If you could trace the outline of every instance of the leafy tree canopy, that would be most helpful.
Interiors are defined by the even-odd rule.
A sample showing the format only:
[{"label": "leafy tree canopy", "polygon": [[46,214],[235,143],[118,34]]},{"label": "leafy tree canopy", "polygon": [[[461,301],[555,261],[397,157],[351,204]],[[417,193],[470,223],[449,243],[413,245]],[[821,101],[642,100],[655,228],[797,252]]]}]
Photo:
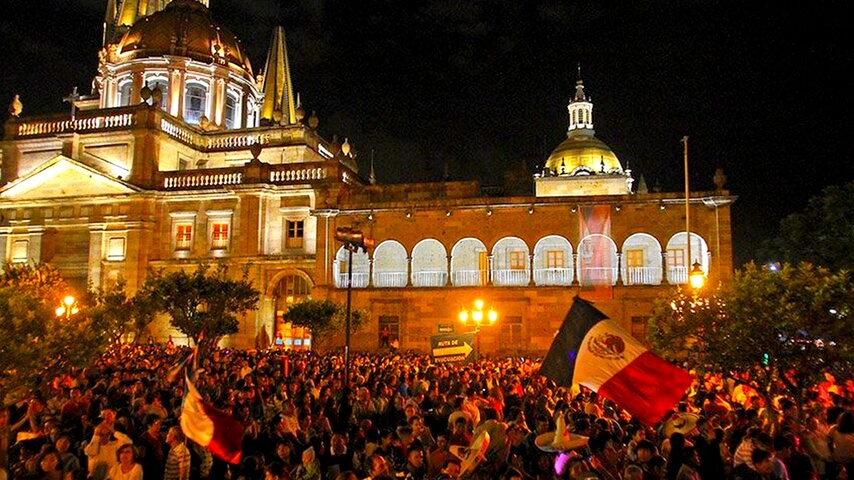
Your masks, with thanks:
[{"label": "leafy tree canopy", "polygon": [[10,401],[42,385],[44,380],[62,370],[86,366],[109,345],[111,328],[106,326],[102,320],[92,315],[93,306],[86,297],[79,299],[73,315],[58,315],[56,311],[64,297],[72,291],[55,268],[49,265],[30,266],[6,264],[0,276],[0,341],[0,400]]},{"label": "leafy tree canopy", "polygon": [[[346,307],[327,299],[320,300],[308,299],[301,302],[291,305],[282,317],[284,321],[300,327],[307,328],[311,331],[313,345],[317,347],[322,346],[332,337],[344,331],[346,323]],[[351,309],[351,333],[357,331],[360,326],[364,324],[366,316],[361,310]]]},{"label": "leafy tree canopy", "polygon": [[807,389],[822,381],[824,373],[829,372],[842,377],[849,377],[854,360],[854,278],[847,271],[835,272],[806,263],[795,265],[784,264],[778,269],[771,269],[750,263],[736,273],[730,285],[694,295],[681,289],[656,302],[647,337],[657,351],[670,356],[689,354],[687,360],[700,370],[722,371],[756,388],[760,393],[769,397],[780,394],[790,395],[800,406],[804,400]]},{"label": "leafy tree canopy", "polygon": [[148,276],[140,289],[143,294],[139,302],[150,302],[154,305],[149,307],[169,315],[173,326],[191,338],[196,343],[204,339],[212,344],[216,343],[220,337],[238,332],[238,315],[257,308],[260,294],[252,285],[248,273],[248,265],[243,271],[241,278],[236,280],[229,277],[229,267],[221,262],[215,268],[201,263],[192,273],[182,270],[167,272],[163,270],[149,270]]},{"label": "leafy tree canopy", "polygon": [[828,187],[819,195],[810,199],[804,210],[784,218],[781,222],[778,236],[767,241],[758,256],[764,261],[784,262],[793,264],[804,261],[836,271],[843,269],[854,270],[854,181],[844,185]]}]

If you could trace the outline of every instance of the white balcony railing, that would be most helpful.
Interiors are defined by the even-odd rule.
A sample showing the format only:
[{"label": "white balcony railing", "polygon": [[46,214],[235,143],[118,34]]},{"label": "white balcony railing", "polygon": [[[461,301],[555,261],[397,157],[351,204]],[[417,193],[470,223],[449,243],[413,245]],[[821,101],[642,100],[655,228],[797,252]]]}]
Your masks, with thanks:
[{"label": "white balcony railing", "polygon": [[374,271],[374,277],[373,286],[379,288],[395,288],[406,287],[407,283],[407,273],[404,271],[398,271],[380,272]]},{"label": "white balcony railing", "polygon": [[627,267],[626,272],[626,276],[623,280],[624,284],[629,285],[656,285],[661,283],[661,269],[658,267]]},{"label": "white balcony railing", "polygon": [[687,283],[688,279],[688,271],[687,267],[683,266],[676,266],[674,267],[668,267],[667,274],[667,278],[669,283],[674,285]]},{"label": "white balcony railing", "polygon": [[580,282],[584,285],[613,285],[617,273],[615,267],[584,267],[580,269]]},{"label": "white balcony railing", "polygon": [[55,134],[67,132],[82,132],[101,129],[112,128],[127,127],[132,125],[134,120],[134,113],[114,113],[116,114],[94,116],[92,117],[78,117],[73,120],[69,119],[37,120],[24,122],[19,124],[17,132],[18,136],[29,136],[49,134]]},{"label": "white balcony railing", "polygon": [[[369,281],[368,283],[369,278],[368,273],[361,273],[353,272],[352,277],[352,288],[367,288]],[[348,276],[348,272],[338,273],[336,288],[347,288]]]},{"label": "white balcony railing", "polygon": [[487,272],[484,270],[456,270],[451,273],[453,286],[478,286],[486,284]]},{"label": "white balcony railing", "polygon": [[498,269],[493,271],[493,284],[499,286],[523,286],[528,285],[530,278],[530,274],[528,269]]},{"label": "white balcony railing", "polygon": [[543,268],[543,269],[534,269],[534,280],[536,285],[571,285],[573,278],[573,272],[571,268]]},{"label": "white balcony railing", "polygon": [[412,282],[414,287],[442,287],[447,285],[448,275],[446,271],[418,271],[412,273]]}]

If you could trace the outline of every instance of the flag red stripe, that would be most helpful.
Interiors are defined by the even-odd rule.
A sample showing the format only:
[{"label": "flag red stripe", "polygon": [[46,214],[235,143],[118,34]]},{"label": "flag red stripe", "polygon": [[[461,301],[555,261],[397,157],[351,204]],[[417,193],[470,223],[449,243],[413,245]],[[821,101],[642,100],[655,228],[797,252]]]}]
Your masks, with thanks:
[{"label": "flag red stripe", "polygon": [[242,452],[242,442],[244,433],[244,429],[241,423],[229,415],[204,402],[202,404],[206,415],[213,421],[214,428],[210,443],[206,446],[212,454],[232,464],[239,464]]},{"label": "flag red stripe", "polygon": [[598,394],[611,399],[643,423],[652,427],[667,414],[680,400],[692,382],[690,373],[647,351],[616,373],[599,387]]}]

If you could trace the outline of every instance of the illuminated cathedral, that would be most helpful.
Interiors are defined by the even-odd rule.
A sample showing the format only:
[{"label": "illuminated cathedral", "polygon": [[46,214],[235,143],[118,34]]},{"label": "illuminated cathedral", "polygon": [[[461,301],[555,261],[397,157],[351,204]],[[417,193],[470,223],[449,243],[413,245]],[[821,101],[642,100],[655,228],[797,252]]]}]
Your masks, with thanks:
[{"label": "illuminated cathedral", "polygon": [[[714,192],[651,192],[594,133],[593,106],[579,77],[569,97],[567,136],[531,177],[529,191],[508,193],[484,188],[476,181],[382,184],[372,172],[360,172],[349,143],[320,137],[316,115],[307,115],[293,89],[283,28],[268,33],[269,49],[261,69],[255,70],[239,40],[213,18],[205,0],[109,0],[96,77],[89,95],[70,94],[71,110],[48,116],[21,116],[20,106],[11,108],[0,150],[0,247],[5,263],[53,263],[78,290],[107,287],[122,279],[132,293],[144,280],[148,267],[172,270],[221,261],[239,268],[248,264],[253,285],[262,293],[259,308],[242,317],[238,333],[224,339],[223,344],[251,348],[259,337],[275,339],[282,348],[311,348],[311,334],[281,321],[289,305],[310,297],[346,301],[367,314],[366,323],[351,334],[354,350],[378,350],[391,337],[404,349],[430,352],[432,336],[477,330],[485,354],[544,353],[576,295],[595,300],[597,307],[638,337],[643,337],[654,298],[686,281],[693,264],[710,285],[728,281],[733,271],[730,206],[736,198],[724,189],[723,174],[716,176]],[[351,253],[334,235],[342,227],[362,231],[376,246]],[[495,324],[476,326],[460,322],[461,311],[471,311],[476,299],[495,314]],[[153,339],[183,339],[163,318],[150,327]]]}]

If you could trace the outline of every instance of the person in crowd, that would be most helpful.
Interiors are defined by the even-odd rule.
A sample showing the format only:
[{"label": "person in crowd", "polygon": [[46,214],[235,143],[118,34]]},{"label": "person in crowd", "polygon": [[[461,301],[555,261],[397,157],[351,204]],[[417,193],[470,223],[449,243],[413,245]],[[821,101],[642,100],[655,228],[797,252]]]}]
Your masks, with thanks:
[{"label": "person in crowd", "polygon": [[163,475],[168,450],[168,446],[161,433],[163,422],[163,418],[156,414],[147,414],[144,418],[144,430],[139,436],[135,443],[139,456],[138,460],[144,470],[146,480],[161,480]]},{"label": "person in crowd", "polygon": [[141,464],[136,461],[135,452],[135,447],[131,444],[124,444],[118,448],[117,453],[116,451],[118,463],[111,468],[108,474],[108,480],[143,480],[143,468]]},{"label": "person in crowd", "polygon": [[186,437],[180,426],[175,425],[169,428],[166,437],[166,442],[169,447],[164,469],[163,480],[190,480],[191,455],[186,443]]},{"label": "person in crowd", "polygon": [[39,458],[39,480],[73,480],[73,473],[64,471],[60,456],[55,447],[48,445],[43,448]]},{"label": "person in crowd", "polygon": [[94,433],[90,441],[85,447],[84,452],[87,457],[87,471],[90,480],[105,480],[112,467],[118,463],[117,450],[123,445],[132,443],[131,439],[124,433],[115,429],[115,411],[111,409],[105,409],[103,417],[103,421],[95,427]]},{"label": "person in crowd", "polygon": [[[42,448],[56,447],[63,475],[74,471],[74,459],[89,461],[73,480],[83,480],[91,471],[93,479],[106,477],[117,457],[106,453],[133,441],[146,480],[187,477],[181,469],[179,442],[189,454],[189,479],[239,479],[274,478],[297,473],[328,480],[338,475],[381,479],[415,473],[430,480],[457,476],[448,446],[470,447],[474,434],[493,421],[506,427],[494,432],[487,459],[468,466],[463,479],[514,478],[519,473],[527,479],[636,477],[638,466],[645,480],[678,474],[684,465],[697,469],[702,479],[770,478],[786,469],[790,478],[838,480],[837,473],[850,473],[849,444],[853,390],[841,381],[826,388],[828,394],[813,391],[800,412],[788,398],[764,399],[754,391],[738,389],[721,374],[703,376],[675,410],[700,415],[695,432],[686,432],[682,446],[693,446],[700,459],[695,465],[686,457],[678,439],[664,438],[660,425],[641,425],[611,400],[586,389],[560,387],[538,374],[538,361],[509,358],[484,358],[470,364],[435,364],[430,357],[411,352],[353,354],[350,379],[343,378],[341,352],[319,353],[279,349],[252,351],[214,349],[198,359],[197,389],[210,403],[244,422],[243,462],[232,466],[191,440],[168,432],[162,440],[163,425],[178,429],[185,387],[182,376],[168,374],[190,351],[185,347],[150,344],[116,344],[87,369],[59,373],[31,396],[0,410],[0,461],[5,461],[15,480],[41,478]],[[589,445],[569,452],[540,451],[535,444],[537,435],[555,430],[555,412],[563,413],[572,433],[589,437]],[[753,464],[754,451],[769,453],[770,474]],[[299,453],[312,448],[318,469],[305,468]],[[419,460],[409,456],[420,451],[422,472],[415,467]],[[740,382],[750,381],[748,373],[737,375]],[[712,391],[717,405],[709,408]],[[565,463],[557,472],[558,459]]]},{"label": "person in crowd", "polygon": [[779,480],[774,473],[773,466],[773,455],[770,451],[759,448],[752,449],[750,461],[738,465],[734,470],[733,480]]}]

